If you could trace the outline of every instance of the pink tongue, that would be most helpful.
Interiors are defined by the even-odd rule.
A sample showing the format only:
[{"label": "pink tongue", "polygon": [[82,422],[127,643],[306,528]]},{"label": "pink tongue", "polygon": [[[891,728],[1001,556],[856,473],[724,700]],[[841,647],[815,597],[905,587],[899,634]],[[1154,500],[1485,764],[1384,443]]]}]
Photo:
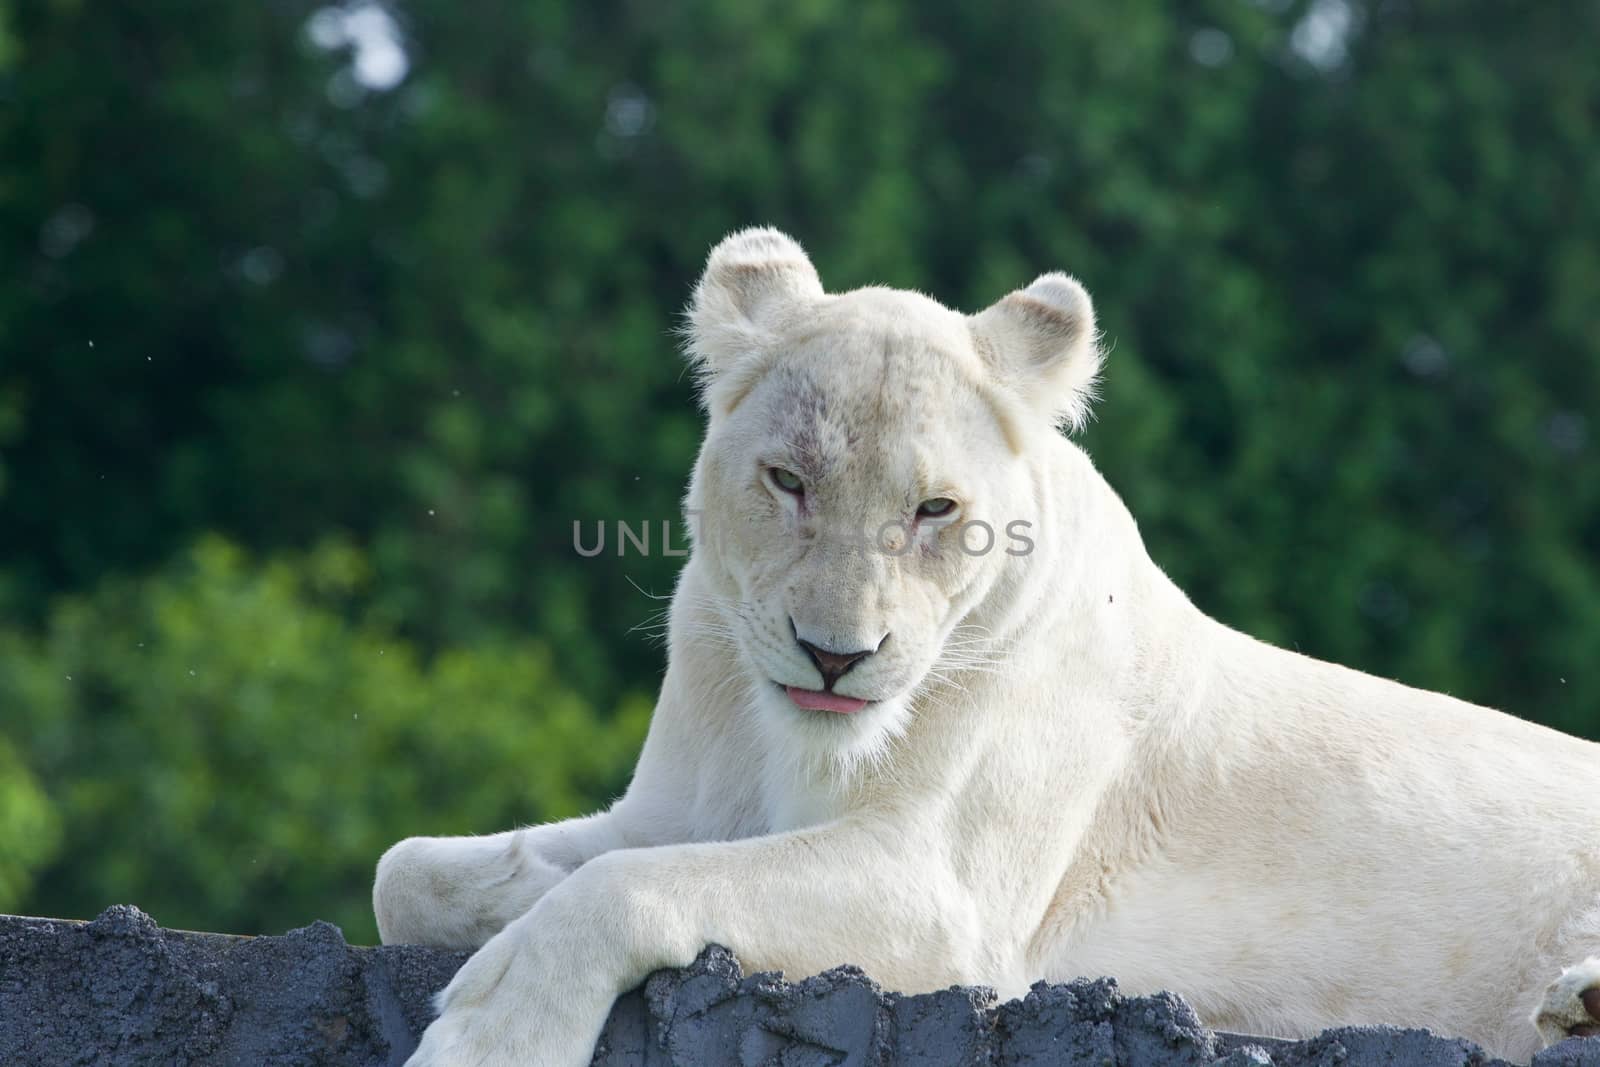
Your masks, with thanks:
[{"label": "pink tongue", "polygon": [[799,707],[811,710],[824,710],[832,712],[847,714],[858,711],[866,705],[868,701],[827,692],[809,690],[787,685],[786,691],[791,700]]}]

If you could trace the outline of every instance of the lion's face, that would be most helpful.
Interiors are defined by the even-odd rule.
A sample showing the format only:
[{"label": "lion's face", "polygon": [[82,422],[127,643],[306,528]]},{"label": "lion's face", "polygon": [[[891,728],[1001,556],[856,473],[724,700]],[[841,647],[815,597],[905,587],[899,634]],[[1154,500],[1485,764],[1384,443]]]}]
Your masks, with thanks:
[{"label": "lion's face", "polygon": [[827,297],[797,245],[768,230],[732,236],[714,251],[691,313],[691,352],[703,370],[710,421],[690,498],[697,547],[726,596],[717,607],[761,714],[813,747],[852,760],[874,753],[908,721],[918,695],[981,663],[987,634],[974,619],[997,586],[1021,580],[1038,535],[1040,510],[1026,442],[1078,407],[1041,408],[1025,387],[1049,384],[1050,360],[1039,360],[1030,336],[1043,330],[1054,348],[1066,337],[1078,363],[1070,399],[1077,405],[1094,371],[1092,314],[1080,287],[1062,278],[1046,295],[1066,300],[1060,309],[1030,290],[970,319],[915,293],[880,288]]}]

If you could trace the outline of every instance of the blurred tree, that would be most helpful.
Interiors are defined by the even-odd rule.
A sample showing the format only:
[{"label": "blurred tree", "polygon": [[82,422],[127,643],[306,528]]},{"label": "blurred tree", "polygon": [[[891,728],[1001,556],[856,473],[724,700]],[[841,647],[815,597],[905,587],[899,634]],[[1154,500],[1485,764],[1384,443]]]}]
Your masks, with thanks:
[{"label": "blurred tree", "polygon": [[[375,937],[370,908],[371,871],[384,848],[408,835],[482,832],[583,813],[624,786],[648,718],[649,701],[636,696],[604,722],[564,685],[543,647],[524,641],[487,644],[422,661],[413,645],[374,625],[347,623],[333,607],[358,595],[369,576],[364,558],[350,546],[330,542],[304,558],[256,566],[227,543],[208,538],[171,569],[138,582],[112,581],[90,596],[62,599],[40,637],[0,630],[0,706],[15,710],[6,727],[30,755],[56,809],[48,813],[26,777],[13,780],[4,747],[0,759],[0,908],[14,902],[21,875],[35,869],[38,895],[57,914],[90,917],[112,902],[133,901],[170,926],[275,933],[322,917],[339,922],[353,941]],[[66,826],[59,849],[14,846],[50,841],[48,815]]]},{"label": "blurred tree", "polygon": [[[832,287],[888,281],[976,309],[1048,268],[1072,269],[1095,293],[1112,350],[1100,418],[1085,443],[1139,516],[1155,557],[1215,616],[1283,645],[1599,737],[1600,664],[1586,650],[1600,623],[1600,483],[1589,477],[1600,368],[1600,65],[1592,61],[1600,10],[1585,0],[1528,6],[1481,0],[1142,0],[1116,5],[704,0],[689,4],[528,1],[232,5],[0,2],[0,245],[14,280],[0,289],[0,613],[41,634],[62,596],[155,568],[211,529],[257,551],[300,550],[340,531],[374,568],[370,594],[340,617],[414,642],[422,655],[536,635],[569,687],[601,710],[656,679],[660,653],[629,633],[670,587],[675,558],[577,557],[571,522],[673,518],[699,426],[670,331],[708,246],[732,227],[772,221],[803,239]],[[42,756],[16,748],[48,788]]]},{"label": "blurred tree", "polygon": [[59,843],[59,819],[50,802],[12,742],[0,734],[0,913],[20,910],[32,887],[35,872],[52,858]]}]

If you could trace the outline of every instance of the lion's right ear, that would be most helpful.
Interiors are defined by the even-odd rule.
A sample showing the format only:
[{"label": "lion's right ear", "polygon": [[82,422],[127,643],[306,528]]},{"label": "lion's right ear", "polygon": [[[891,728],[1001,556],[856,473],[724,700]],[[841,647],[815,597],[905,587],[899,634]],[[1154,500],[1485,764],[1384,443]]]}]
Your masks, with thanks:
[{"label": "lion's right ear", "polygon": [[818,274],[798,242],[774,228],[748,228],[728,236],[712,249],[704,272],[695,289],[687,314],[686,354],[701,381],[703,401],[708,408],[728,410],[743,394],[760,363],[781,323],[823,292]]}]

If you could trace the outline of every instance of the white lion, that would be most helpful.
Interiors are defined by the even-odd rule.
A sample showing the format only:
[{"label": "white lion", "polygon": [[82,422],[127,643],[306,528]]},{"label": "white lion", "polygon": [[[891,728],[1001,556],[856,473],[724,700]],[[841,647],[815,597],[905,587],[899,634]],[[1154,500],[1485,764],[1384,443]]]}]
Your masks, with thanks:
[{"label": "white lion", "polygon": [[373,902],[384,941],[480,948],[449,985],[411,1063],[584,1067],[614,998],[657,968],[688,964],[706,943],[729,945],[749,968],[808,973],[850,961],[898,991],[981,983],[1015,995],[1035,980],[1111,974],[1129,991],[1177,990],[1216,1028],[1293,1037],[1352,1022],[1425,1026],[1524,1061],[1542,1045],[1600,1025],[1600,747],[1486,709],[1269,647],[1205,617],[1146,555],[1133,519],[1084,454],[1057,431],[1084,418],[1100,361],[1090,300],[1076,280],[1050,273],[971,318],[915,293],[879,288],[827,295],[802,248],[781,232],[754,228],[715,247],[690,306],[688,341],[709,421],[687,499],[696,539],[672,600],[668,669],[648,738],[628,793],[600,815],[484,837],[403,840],[379,862]]}]

